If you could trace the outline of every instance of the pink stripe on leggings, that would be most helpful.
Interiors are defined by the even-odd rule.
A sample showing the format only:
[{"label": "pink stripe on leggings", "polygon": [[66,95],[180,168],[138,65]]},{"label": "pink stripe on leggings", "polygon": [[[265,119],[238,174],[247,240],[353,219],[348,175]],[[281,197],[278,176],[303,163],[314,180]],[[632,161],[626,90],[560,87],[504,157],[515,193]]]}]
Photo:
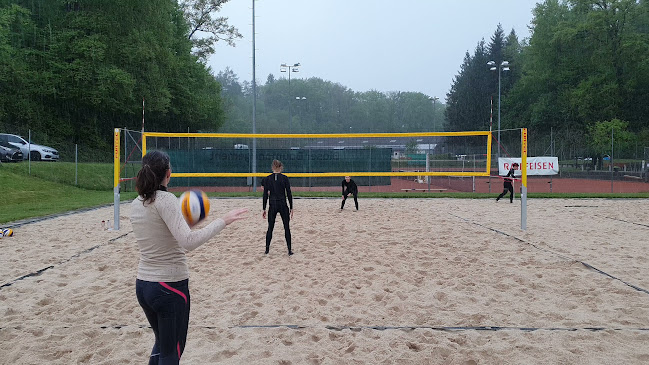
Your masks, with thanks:
[{"label": "pink stripe on leggings", "polygon": [[165,288],[179,295],[184,298],[186,305],[187,303],[187,298],[185,294],[178,290],[174,288],[163,282],[159,282],[159,284],[163,286]]},{"label": "pink stripe on leggings", "polygon": [[180,346],[178,342],[177,345],[178,358],[180,361],[181,355]]}]

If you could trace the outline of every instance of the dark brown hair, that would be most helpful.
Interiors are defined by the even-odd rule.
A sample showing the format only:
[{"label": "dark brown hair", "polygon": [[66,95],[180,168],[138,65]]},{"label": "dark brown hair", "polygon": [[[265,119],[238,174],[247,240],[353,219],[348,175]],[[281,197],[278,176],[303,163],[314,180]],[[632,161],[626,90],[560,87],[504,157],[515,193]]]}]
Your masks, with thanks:
[{"label": "dark brown hair", "polygon": [[156,192],[160,186],[166,175],[166,173],[170,168],[169,156],[165,152],[159,151],[151,151],[142,157],[142,167],[138,173],[136,179],[136,189],[139,195],[144,199],[143,204],[147,202],[152,203],[155,201]]}]

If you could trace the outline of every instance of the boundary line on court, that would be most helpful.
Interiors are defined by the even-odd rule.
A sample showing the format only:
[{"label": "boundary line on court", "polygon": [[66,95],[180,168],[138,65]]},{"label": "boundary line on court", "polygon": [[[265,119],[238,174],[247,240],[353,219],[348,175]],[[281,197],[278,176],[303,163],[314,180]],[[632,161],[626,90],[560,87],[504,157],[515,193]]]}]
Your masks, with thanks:
[{"label": "boundary line on court", "polygon": [[[587,331],[591,332],[614,331],[649,331],[649,328],[641,327],[631,327],[627,328],[619,327],[529,327],[503,326],[377,326],[368,325],[364,326],[306,325],[274,324],[269,325],[242,325],[221,327],[217,326],[190,326],[194,328],[213,330],[218,329],[274,329],[283,328],[299,330],[302,329],[323,329],[333,331],[338,331],[349,330],[353,332],[359,332],[366,329],[380,331],[384,331],[399,330],[403,331],[426,330],[445,332],[460,332],[471,331],[484,332],[511,331],[531,332],[538,331],[561,332],[568,332]],[[144,329],[150,329],[150,325],[103,325],[96,328],[109,330],[113,329],[117,330],[133,328]],[[18,331],[33,329],[34,327],[13,326],[11,327],[0,327],[0,331],[5,330],[20,330]],[[48,327],[48,329],[73,329],[85,326],[59,326],[57,327]],[[40,329],[45,327],[35,327]]]},{"label": "boundary line on court", "polygon": [[568,261],[579,262],[579,261],[546,248],[541,247],[510,234],[484,225],[470,220],[466,218],[451,213],[448,214],[472,224],[479,226],[500,234],[514,239],[522,243],[527,244],[539,250],[552,254]]},{"label": "boundary line on court", "polygon": [[[279,328],[299,329],[308,328],[322,328],[335,331],[350,330],[356,332],[364,329],[368,329],[381,331],[392,330],[402,330],[406,331],[419,330],[429,330],[450,332],[471,331],[522,331],[526,332],[539,331],[591,331],[595,332],[602,331],[649,331],[649,328],[618,328],[596,327],[569,328],[557,327],[526,327],[504,326],[335,326],[327,325],[323,327],[317,326],[283,325],[242,325],[238,326],[232,326],[227,328],[248,329]],[[205,326],[201,328],[213,328]]]},{"label": "boundary line on court", "polygon": [[46,267],[31,273],[26,274],[6,283],[0,284],[0,290],[5,287],[8,287],[21,280],[31,277],[39,276],[46,271],[55,267],[56,266],[61,265],[70,261],[75,258],[79,257],[83,254],[91,252],[96,249],[100,247],[113,242],[133,232],[132,230],[117,237],[110,239],[103,243],[94,246],[79,252],[66,259],[62,260],[55,264]]},{"label": "boundary line on court", "polygon": [[540,247],[534,244],[517,237],[495,229],[456,215],[452,213],[449,213],[450,215],[463,220],[469,223],[476,225],[498,233],[514,239],[520,242],[531,246],[537,249],[560,257],[566,260],[580,263],[586,267],[595,271],[612,279],[619,281],[624,284],[636,290],[644,293],[649,295],[649,290],[648,290],[627,282],[610,274],[595,267],[583,261],[574,259],[563,255],[551,250]]},{"label": "boundary line on court", "polygon": [[597,216],[608,219],[618,221],[640,226],[649,228],[649,225],[633,222],[611,217],[595,215]]}]

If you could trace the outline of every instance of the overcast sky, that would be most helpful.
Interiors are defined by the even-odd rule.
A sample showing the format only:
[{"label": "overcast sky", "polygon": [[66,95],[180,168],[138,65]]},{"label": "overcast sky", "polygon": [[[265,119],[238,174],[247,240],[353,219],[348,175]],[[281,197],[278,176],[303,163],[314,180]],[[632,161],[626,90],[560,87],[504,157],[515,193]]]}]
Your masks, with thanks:
[{"label": "overcast sky", "polygon": [[[258,0],[255,4],[256,23],[256,77],[259,84],[265,84],[268,74],[273,73],[276,78],[287,77],[286,73],[280,73],[280,63],[302,63],[298,73],[292,73],[291,78],[317,77],[341,84],[355,91],[402,91],[419,92],[445,100],[446,95],[467,51],[472,54],[478,42],[484,37],[487,44],[500,22],[506,35],[514,28],[520,39],[530,37],[529,26],[532,19],[532,11],[538,0],[400,0]],[[252,81],[252,0],[229,0],[218,15],[228,17],[228,23],[238,28],[243,37],[234,48],[220,41],[208,63],[215,74],[229,66],[237,75],[240,81]]]}]

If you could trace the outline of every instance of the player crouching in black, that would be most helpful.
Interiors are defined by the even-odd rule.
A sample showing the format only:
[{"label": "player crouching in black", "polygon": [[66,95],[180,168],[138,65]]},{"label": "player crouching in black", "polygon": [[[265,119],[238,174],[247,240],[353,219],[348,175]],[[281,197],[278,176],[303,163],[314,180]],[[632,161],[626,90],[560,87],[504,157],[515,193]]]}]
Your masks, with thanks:
[{"label": "player crouching in black", "polygon": [[354,180],[349,177],[351,176],[346,176],[342,182],[342,201],[340,209],[342,211],[345,204],[347,198],[349,194],[353,195],[356,211],[358,211],[358,202],[357,198],[358,194],[358,188]]}]

